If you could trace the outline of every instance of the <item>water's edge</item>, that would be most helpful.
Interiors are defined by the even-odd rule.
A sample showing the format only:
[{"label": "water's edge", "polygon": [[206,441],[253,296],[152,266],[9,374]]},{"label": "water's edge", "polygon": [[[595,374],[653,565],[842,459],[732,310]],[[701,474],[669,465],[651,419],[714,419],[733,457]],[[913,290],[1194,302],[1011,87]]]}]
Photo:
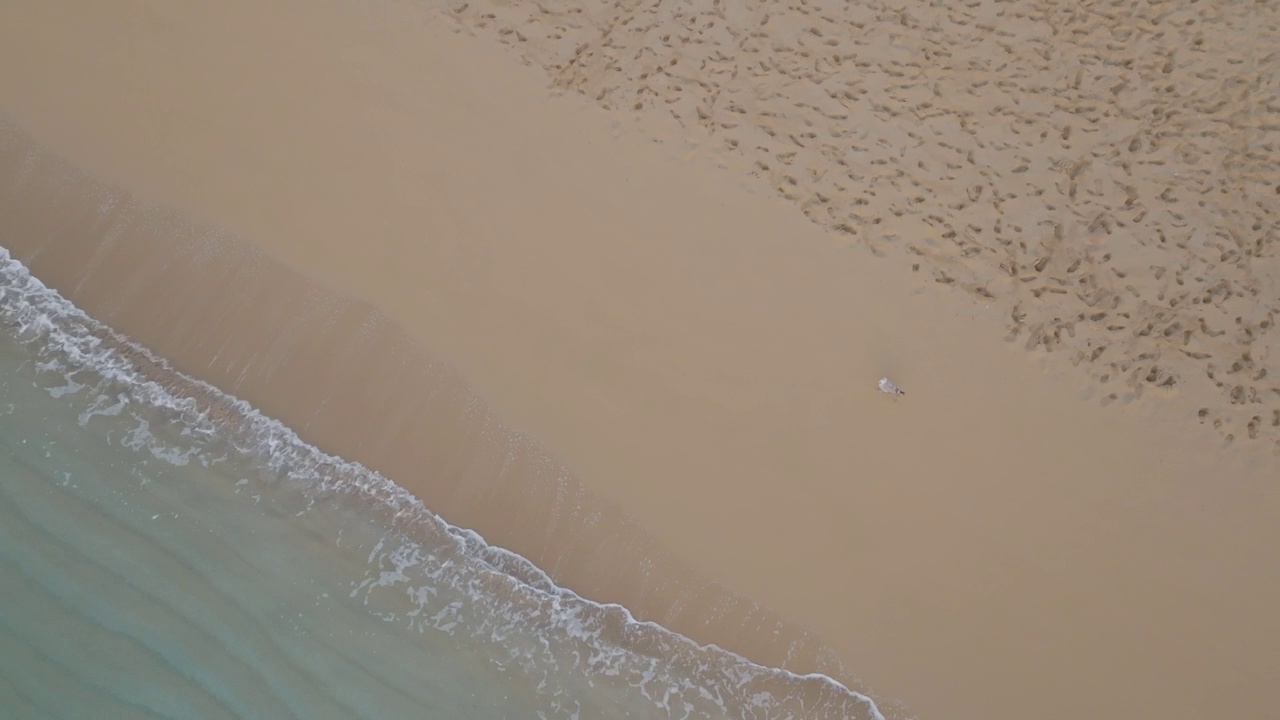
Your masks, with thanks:
[{"label": "water's edge", "polygon": [[[389,557],[399,560],[388,583],[411,586],[424,570],[421,560],[427,555],[454,558],[435,570],[464,574],[453,582],[485,588],[492,616],[501,618],[506,628],[495,628],[488,621],[475,624],[476,631],[488,631],[496,638],[537,627],[554,634],[559,642],[582,643],[586,652],[544,657],[535,652],[512,659],[528,673],[539,673],[538,663],[575,659],[583,675],[633,676],[639,683],[686,684],[691,695],[732,716],[775,717],[882,717],[870,699],[821,674],[800,675],[755,664],[715,646],[701,646],[654,623],[638,621],[624,606],[594,603],[554,583],[547,574],[517,554],[489,545],[478,533],[448,524],[394,482],[363,466],[327,454],[301,440],[291,429],[202,381],[180,374],[162,359],[91,318],[33,276],[6,249],[0,248],[0,320],[7,331],[51,362],[64,364],[67,377],[88,369],[112,384],[121,400],[163,411],[186,428],[195,452],[215,452],[220,447],[257,455],[272,482],[290,486],[309,506],[337,497],[355,500],[405,537],[405,544]],[[422,613],[420,606],[413,622],[460,628],[457,618]],[[642,656],[651,667],[641,673],[635,663]],[[673,718],[692,708],[667,708]],[[670,694],[669,688],[655,689],[655,698]]]}]

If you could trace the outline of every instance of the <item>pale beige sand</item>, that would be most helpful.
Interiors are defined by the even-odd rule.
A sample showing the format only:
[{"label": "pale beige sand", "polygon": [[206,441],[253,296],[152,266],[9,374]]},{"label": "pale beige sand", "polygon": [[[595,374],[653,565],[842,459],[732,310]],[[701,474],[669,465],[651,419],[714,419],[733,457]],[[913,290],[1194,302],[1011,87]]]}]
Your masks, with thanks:
[{"label": "pale beige sand", "polygon": [[[1205,238],[1145,245],[1128,231],[1141,222],[1114,212],[1088,233],[1025,199],[1060,193],[1103,207],[1112,178],[1085,174],[1109,164],[1072,165],[1088,146],[1028,152],[1025,172],[1002,156],[974,160],[909,154],[924,135],[916,116],[859,123],[894,96],[891,88],[850,89],[850,118],[821,119],[858,132],[858,159],[787,156],[755,135],[797,200],[861,208],[854,231],[883,261],[805,219],[799,207],[747,175],[757,158],[684,143],[674,119],[604,112],[591,98],[637,91],[648,55],[667,47],[660,32],[612,62],[602,50],[583,71],[592,96],[547,98],[545,75],[485,41],[441,32],[442,17],[407,5],[227,4],[72,6],[52,1],[0,13],[0,108],[45,143],[114,184],[250,239],[271,256],[377,308],[460,371],[504,420],[531,434],[696,575],[715,579],[819,635],[878,695],[901,698],[924,718],[1014,718],[1266,716],[1276,713],[1280,518],[1269,411],[1267,307],[1250,294],[1275,302],[1269,240],[1275,200],[1252,187],[1274,170],[1266,97],[1242,123],[1258,136],[1235,154],[1236,184],[1201,208],[1180,184],[1146,218],[1211,220],[1232,202],[1255,231],[1213,265],[1181,270],[1187,290],[1227,287],[1232,295],[1160,310],[1159,278],[1139,282],[1130,261],[1172,273],[1208,252]],[[805,84],[776,78],[699,113],[804,147],[819,120],[786,94]],[[1108,408],[1079,397],[1097,384],[1069,361],[1104,340],[1124,377],[1141,369],[1158,391]],[[1269,63],[1226,24],[1202,18],[1205,37],[1232,45],[1200,63],[1229,109],[1273,89],[1265,79],[1236,88],[1228,51]],[[801,10],[778,6],[769,24],[793,35],[761,38],[751,60],[772,73],[821,61],[797,47],[835,33],[799,35]],[[1133,331],[1167,317],[1154,336],[1178,339],[1194,307],[1240,315],[1239,329],[1221,336],[1216,314],[1179,349],[1090,320],[1071,298],[1127,317]],[[973,98],[966,121],[982,148],[1001,148],[1038,121],[1009,125],[996,102]],[[979,28],[993,59],[961,74],[992,83],[1053,84],[1002,58],[999,35]],[[1033,359],[1003,339],[1017,307],[1021,339],[1054,336],[1070,351]],[[1240,404],[1195,377],[1210,363],[1250,380]],[[1230,450],[1194,422],[1198,406],[1238,439]],[[468,524],[493,537],[512,513],[474,513]],[[1115,102],[1107,85],[1079,86],[1076,104]],[[629,603],[644,617],[670,610],[656,592]],[[1165,188],[1142,175],[1127,182],[1152,204]],[[895,401],[873,389],[886,373],[909,392]],[[980,303],[933,282],[977,288],[993,279]],[[266,382],[245,397],[268,408],[275,388]],[[1202,137],[1188,147],[1235,148],[1232,138]],[[741,632],[725,641],[753,655],[754,641]],[[891,56],[861,59],[892,77]],[[887,54],[901,38],[874,26]],[[1088,136],[1084,108],[1079,127],[1055,143]],[[538,558],[540,549],[513,539],[514,549]],[[961,169],[991,183],[979,193]],[[1007,261],[1016,279],[994,282]],[[765,105],[771,91],[790,111]],[[1179,380],[1162,387],[1166,364]]]},{"label": "pale beige sand", "polygon": [[1280,9],[1269,3],[1229,2],[904,2],[824,0],[668,3],[567,0],[527,3],[475,0],[450,6],[465,28],[486,31],[546,68],[556,87],[578,90],[605,106],[672,117],[682,128],[751,159],[754,173],[818,222],[881,254],[920,263],[934,282],[959,286],[979,302],[996,299],[1008,312],[1009,338],[1026,348],[1062,353],[1096,378],[1103,403],[1178,389],[1177,413],[1217,429],[1227,442],[1247,438],[1280,448],[1280,378],[1276,378],[1280,300]]}]

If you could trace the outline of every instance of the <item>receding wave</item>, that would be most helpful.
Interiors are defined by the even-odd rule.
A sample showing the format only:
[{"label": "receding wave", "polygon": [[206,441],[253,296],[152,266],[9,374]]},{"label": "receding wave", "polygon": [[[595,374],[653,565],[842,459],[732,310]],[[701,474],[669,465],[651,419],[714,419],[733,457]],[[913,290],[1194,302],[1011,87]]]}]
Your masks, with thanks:
[{"label": "receding wave", "polygon": [[385,531],[367,557],[367,573],[350,589],[351,599],[406,631],[444,633],[475,648],[502,671],[538,679],[538,696],[557,700],[564,717],[575,717],[584,704],[574,698],[589,686],[599,707],[656,717],[833,718],[883,718],[872,700],[823,675],[802,675],[758,665],[714,646],[703,646],[652,623],[638,621],[622,606],[595,603],[555,584],[548,575],[520,556],[489,544],[475,532],[447,524],[394,482],[363,466],[331,456],[302,441],[292,430],[210,385],[180,374],[163,360],[91,318],[33,276],[4,249],[0,247],[0,324],[38,359],[40,372],[60,375],[64,384],[48,389],[51,394],[88,391],[93,400],[81,414],[81,425],[97,414],[118,415],[128,409],[159,415],[136,425],[122,442],[170,463],[216,465],[236,461],[257,471],[236,481],[247,491],[270,495],[299,515],[350,507],[375,520]]}]

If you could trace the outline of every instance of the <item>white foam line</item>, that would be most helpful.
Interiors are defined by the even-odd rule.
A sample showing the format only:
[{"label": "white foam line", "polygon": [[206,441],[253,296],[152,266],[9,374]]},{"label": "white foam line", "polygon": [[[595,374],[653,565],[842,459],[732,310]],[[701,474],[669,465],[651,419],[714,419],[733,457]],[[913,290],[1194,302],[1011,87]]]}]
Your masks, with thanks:
[{"label": "white foam line", "polygon": [[[346,470],[355,479],[354,487],[334,487],[313,471],[315,491],[356,492],[384,503],[399,516],[407,512],[411,518],[434,522],[456,541],[469,559],[481,563],[486,570],[558,605],[565,602],[575,606],[622,613],[628,625],[655,631],[686,646],[719,654],[739,668],[741,675],[759,673],[800,681],[820,682],[837,693],[862,704],[875,720],[886,720],[871,698],[822,673],[799,674],[783,669],[760,665],[715,644],[700,644],[655,622],[639,620],[622,604],[595,602],[556,584],[546,572],[516,552],[488,544],[477,531],[453,526],[428,509],[416,496],[370,468],[326,453],[305,442],[290,428],[210,384],[175,371],[164,359],[94,319],[31,274],[7,249],[0,245],[0,320],[15,328],[18,339],[27,343],[40,342],[64,354],[76,365],[128,385],[138,400],[197,418],[193,425],[212,424],[198,409],[194,398],[177,396],[139,371],[131,360],[99,337],[108,335],[116,346],[125,347],[205,394],[235,408],[241,414],[264,453],[281,467],[289,467],[289,456],[310,456],[312,467],[328,465]],[[488,556],[493,555],[517,565],[538,580],[535,584],[504,571]],[[196,431],[211,432],[213,427],[197,427]]]}]

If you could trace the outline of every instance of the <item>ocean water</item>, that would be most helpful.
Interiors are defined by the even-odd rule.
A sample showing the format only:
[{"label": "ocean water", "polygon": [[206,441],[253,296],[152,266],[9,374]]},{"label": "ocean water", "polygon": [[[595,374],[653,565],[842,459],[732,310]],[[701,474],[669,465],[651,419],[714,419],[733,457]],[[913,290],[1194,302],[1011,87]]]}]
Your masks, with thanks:
[{"label": "ocean water", "polygon": [[0,248],[0,717],[7,718],[745,718],[879,718],[872,701],[822,676],[802,676],[764,667],[636,620],[622,607],[592,603],[560,587],[521,557],[488,545],[477,534],[451,526],[386,478],[308,446],[287,428],[211,387],[176,373],[162,361],[81,313]]}]

